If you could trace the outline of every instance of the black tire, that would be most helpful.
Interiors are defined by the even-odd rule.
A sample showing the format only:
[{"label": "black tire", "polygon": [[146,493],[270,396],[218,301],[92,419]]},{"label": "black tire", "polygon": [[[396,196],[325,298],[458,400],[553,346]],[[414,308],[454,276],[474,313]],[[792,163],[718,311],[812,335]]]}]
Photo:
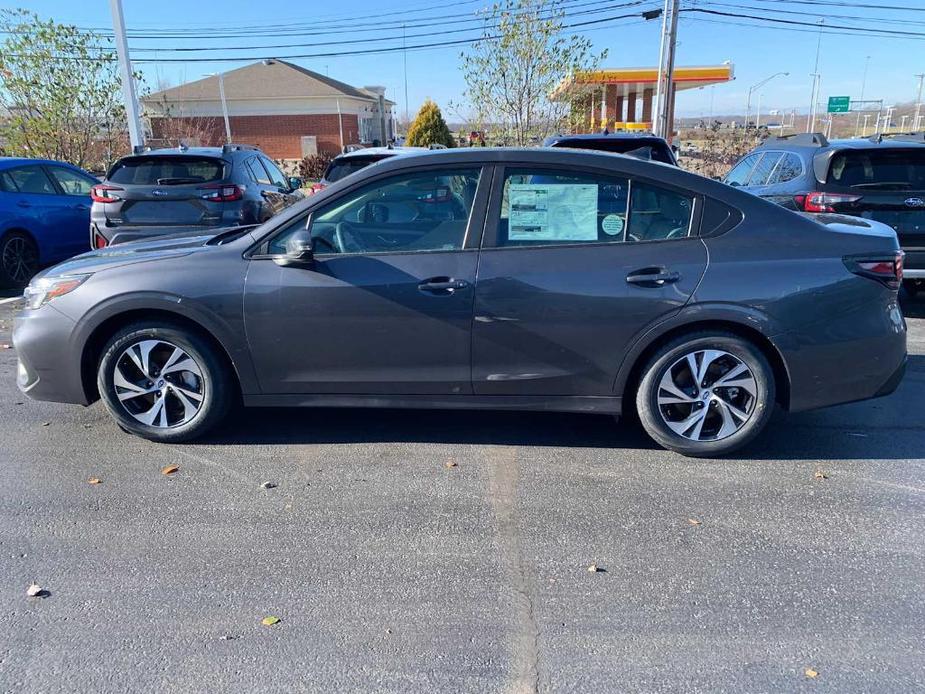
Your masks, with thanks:
[{"label": "black tire", "polygon": [[0,239],[0,286],[7,288],[21,288],[26,286],[31,279],[39,270],[39,258],[38,249],[34,241],[28,234],[18,231],[10,231]]},{"label": "black tire", "polygon": [[[773,370],[763,352],[753,343],[734,334],[721,332],[698,332],[679,337],[660,348],[645,365],[636,394],[636,408],[643,427],[654,440],[665,448],[689,457],[714,457],[726,455],[746,445],[764,429],[773,413],[776,393]],[[713,388],[701,389],[701,384],[693,384],[687,393],[693,404],[659,405],[660,384],[670,368],[675,367],[673,373],[684,377],[685,365],[677,363],[687,355],[703,350],[719,350],[729,355],[718,359],[714,368],[720,372],[713,380],[721,380],[724,366],[737,360],[746,366],[754,379],[755,396],[751,396],[744,388],[721,387],[713,394]],[[666,417],[671,414],[673,423],[679,426],[689,412],[692,416],[695,408],[706,411],[705,422],[698,434],[704,435],[704,440],[697,440],[676,432],[667,424]],[[748,415],[744,422],[730,415],[723,405],[731,392],[735,394],[736,402]],[[721,425],[728,417],[738,428],[735,432],[720,438],[709,438],[711,428],[716,428],[715,435],[721,434]],[[723,402],[711,402],[722,396]]]},{"label": "black tire", "polygon": [[[145,322],[130,325],[118,331],[104,347],[97,371],[97,383],[101,399],[112,417],[124,431],[155,442],[176,443],[188,441],[201,437],[225,419],[236,398],[233,376],[225,362],[208,340],[187,328],[164,323]],[[179,375],[192,379],[201,398],[198,410],[187,420],[172,424],[168,421],[160,426],[146,424],[138,420],[120,400],[115,383],[115,370],[120,360],[132,346],[147,340],[154,340],[168,346],[156,348],[166,351],[171,347],[179,348],[192,359],[201,375]],[[179,410],[183,405],[177,394],[164,395],[166,403],[171,403],[174,410]],[[161,384],[178,374],[165,375],[158,380]],[[149,400],[138,405],[136,400],[132,405],[142,411]],[[168,410],[168,404],[164,404],[163,409]]]}]

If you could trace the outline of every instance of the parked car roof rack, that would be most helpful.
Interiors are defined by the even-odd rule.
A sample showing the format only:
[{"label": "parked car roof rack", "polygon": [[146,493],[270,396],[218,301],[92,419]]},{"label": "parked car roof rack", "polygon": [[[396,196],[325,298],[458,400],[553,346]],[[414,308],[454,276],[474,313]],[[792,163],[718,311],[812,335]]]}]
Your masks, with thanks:
[{"label": "parked car roof rack", "polygon": [[254,146],[255,145],[241,144],[227,143],[222,146],[222,153],[225,154],[235,151],[254,150],[258,150],[258,147]]},{"label": "parked car roof rack", "polygon": [[786,135],[771,136],[766,139],[764,144],[776,142],[785,142],[793,144],[801,144],[821,147],[825,147],[829,145],[829,141],[822,132],[814,133],[798,133]]},{"label": "parked car roof rack", "polygon": [[135,145],[132,149],[133,154],[136,155],[143,154],[141,153],[152,151],[151,147],[147,145]]},{"label": "parked car roof rack", "polygon": [[912,142],[925,143],[925,131],[916,131],[918,132],[895,133],[880,133],[869,138],[873,142],[879,143],[885,138],[889,138],[894,141]]},{"label": "parked car roof rack", "polygon": [[438,143],[431,143],[428,147],[428,149],[433,150],[447,149],[446,145]]}]

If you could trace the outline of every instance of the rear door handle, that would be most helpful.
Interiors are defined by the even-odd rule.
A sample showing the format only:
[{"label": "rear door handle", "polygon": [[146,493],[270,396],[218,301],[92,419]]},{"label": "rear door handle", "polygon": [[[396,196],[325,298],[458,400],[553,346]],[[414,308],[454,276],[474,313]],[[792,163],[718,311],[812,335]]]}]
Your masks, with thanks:
[{"label": "rear door handle", "polygon": [[627,283],[648,287],[658,287],[668,284],[674,283],[680,280],[680,273],[674,271],[670,271],[662,267],[653,267],[649,268],[643,268],[630,273],[626,278]]},{"label": "rear door handle", "polygon": [[418,285],[418,289],[423,292],[441,295],[448,295],[454,293],[455,290],[459,290],[467,288],[469,284],[466,280],[462,280],[448,277],[437,277],[426,280]]}]

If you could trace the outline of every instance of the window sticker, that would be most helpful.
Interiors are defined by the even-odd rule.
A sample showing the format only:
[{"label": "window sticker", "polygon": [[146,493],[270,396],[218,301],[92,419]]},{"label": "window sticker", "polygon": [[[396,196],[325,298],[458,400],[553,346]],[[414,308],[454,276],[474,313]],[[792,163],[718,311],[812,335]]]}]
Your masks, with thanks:
[{"label": "window sticker", "polygon": [[597,218],[598,184],[511,184],[509,191],[510,210],[508,239],[514,241],[594,241],[598,239]]},{"label": "window sticker", "polygon": [[624,219],[620,216],[616,214],[607,214],[602,221],[602,227],[604,232],[609,235],[614,236],[621,235],[624,228]]}]

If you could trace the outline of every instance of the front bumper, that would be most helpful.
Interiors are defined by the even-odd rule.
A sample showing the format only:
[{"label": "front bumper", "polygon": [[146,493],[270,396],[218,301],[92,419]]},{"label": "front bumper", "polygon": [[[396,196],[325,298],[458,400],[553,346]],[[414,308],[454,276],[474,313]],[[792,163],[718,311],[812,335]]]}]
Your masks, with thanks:
[{"label": "front bumper", "polygon": [[36,310],[24,310],[14,318],[14,327],[12,337],[19,361],[17,369],[17,385],[23,393],[36,400],[88,405],[89,401],[82,380],[81,351],[74,342],[75,322],[48,304]]}]

